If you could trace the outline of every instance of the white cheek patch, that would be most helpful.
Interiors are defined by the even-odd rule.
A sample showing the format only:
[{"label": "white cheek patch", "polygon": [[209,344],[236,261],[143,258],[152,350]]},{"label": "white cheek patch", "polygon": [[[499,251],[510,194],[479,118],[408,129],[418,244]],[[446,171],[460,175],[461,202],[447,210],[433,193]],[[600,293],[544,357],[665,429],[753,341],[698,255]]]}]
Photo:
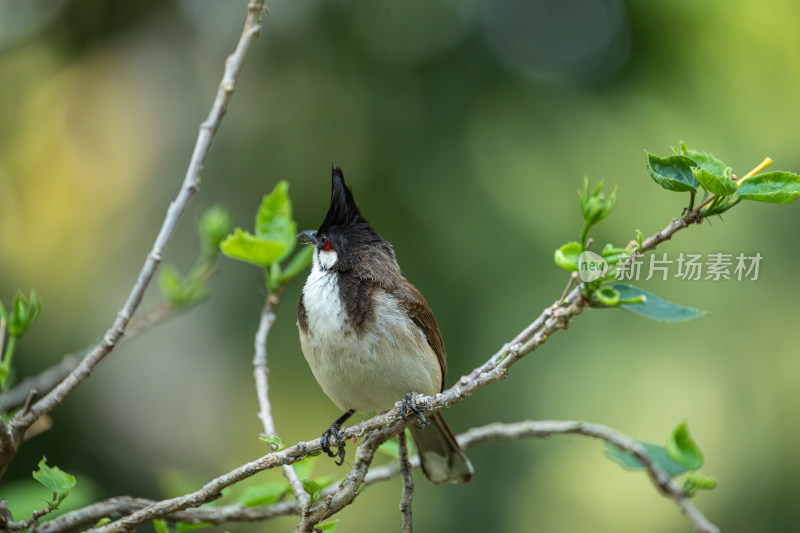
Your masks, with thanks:
[{"label": "white cheek patch", "polygon": [[318,256],[319,262],[322,267],[326,269],[331,269],[338,259],[338,255],[335,251],[331,249],[332,250],[322,251],[318,252]]}]

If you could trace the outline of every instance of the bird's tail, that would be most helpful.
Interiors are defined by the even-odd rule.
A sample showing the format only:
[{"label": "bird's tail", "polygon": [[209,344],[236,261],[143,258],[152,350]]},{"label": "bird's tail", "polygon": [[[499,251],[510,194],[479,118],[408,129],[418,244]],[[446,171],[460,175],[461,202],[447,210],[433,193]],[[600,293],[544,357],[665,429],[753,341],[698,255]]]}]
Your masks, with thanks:
[{"label": "bird's tail", "polygon": [[422,469],[427,479],[433,484],[442,484],[447,482],[466,483],[470,481],[473,473],[473,467],[456,440],[451,430],[439,411],[435,411],[429,418],[429,422],[424,428],[420,429],[414,425],[410,425],[410,431],[418,450]]}]

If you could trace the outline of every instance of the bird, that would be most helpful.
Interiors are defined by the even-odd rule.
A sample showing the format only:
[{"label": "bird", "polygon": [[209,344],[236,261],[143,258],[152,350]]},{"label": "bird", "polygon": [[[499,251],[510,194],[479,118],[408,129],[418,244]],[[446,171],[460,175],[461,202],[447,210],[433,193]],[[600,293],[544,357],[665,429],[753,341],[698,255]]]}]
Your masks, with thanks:
[{"label": "bird", "polygon": [[463,483],[470,482],[474,469],[438,409],[426,417],[414,402],[414,393],[433,395],[443,391],[447,364],[443,340],[432,311],[420,291],[402,275],[392,245],[377,232],[362,215],[339,167],[333,165],[330,206],[319,229],[299,232],[298,238],[313,246],[312,266],[298,302],[297,321],[302,352],[322,390],[344,414],[335,420],[322,435],[322,449],[329,457],[338,457],[338,466],[344,462],[344,442],[340,434],[342,424],[356,412],[369,413],[387,411],[401,400],[403,418],[412,413],[418,420],[408,427],[418,451],[424,476],[435,485],[448,482]]}]

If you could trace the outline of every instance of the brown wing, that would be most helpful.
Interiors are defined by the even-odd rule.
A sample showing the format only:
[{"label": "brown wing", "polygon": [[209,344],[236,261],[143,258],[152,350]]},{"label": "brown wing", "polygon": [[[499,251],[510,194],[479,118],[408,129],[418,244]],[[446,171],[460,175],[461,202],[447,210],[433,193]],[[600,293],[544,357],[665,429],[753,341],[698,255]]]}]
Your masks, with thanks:
[{"label": "brown wing", "polygon": [[441,366],[441,390],[444,390],[444,380],[447,368],[446,354],[443,342],[437,323],[431,310],[421,293],[403,277],[392,293],[399,301],[409,317],[420,329],[425,336],[428,343],[436,355]]}]

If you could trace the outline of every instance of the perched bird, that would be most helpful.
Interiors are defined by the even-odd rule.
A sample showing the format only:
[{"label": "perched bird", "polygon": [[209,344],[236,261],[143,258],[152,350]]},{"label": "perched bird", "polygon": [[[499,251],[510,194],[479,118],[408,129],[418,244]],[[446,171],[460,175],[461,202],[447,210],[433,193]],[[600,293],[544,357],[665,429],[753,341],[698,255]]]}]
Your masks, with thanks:
[{"label": "perched bird", "polygon": [[[332,169],[332,190],[329,210],[319,229],[300,232],[298,237],[314,246],[311,271],[303,289],[298,305],[298,325],[302,351],[316,379],[327,396],[344,412],[322,435],[323,449],[330,457],[340,457],[339,464],[344,461],[344,443],[339,434],[341,426],[355,411],[368,413],[389,410],[399,400],[418,417],[419,423],[410,427],[426,478],[433,483],[468,482],[474,470],[439,411],[432,413],[429,423],[413,402],[412,391],[430,396],[442,391],[447,364],[444,344],[433,314],[422,295],[401,273],[391,244],[382,238],[361,214],[339,167]],[[331,446],[338,447],[338,454],[332,451]]]}]

